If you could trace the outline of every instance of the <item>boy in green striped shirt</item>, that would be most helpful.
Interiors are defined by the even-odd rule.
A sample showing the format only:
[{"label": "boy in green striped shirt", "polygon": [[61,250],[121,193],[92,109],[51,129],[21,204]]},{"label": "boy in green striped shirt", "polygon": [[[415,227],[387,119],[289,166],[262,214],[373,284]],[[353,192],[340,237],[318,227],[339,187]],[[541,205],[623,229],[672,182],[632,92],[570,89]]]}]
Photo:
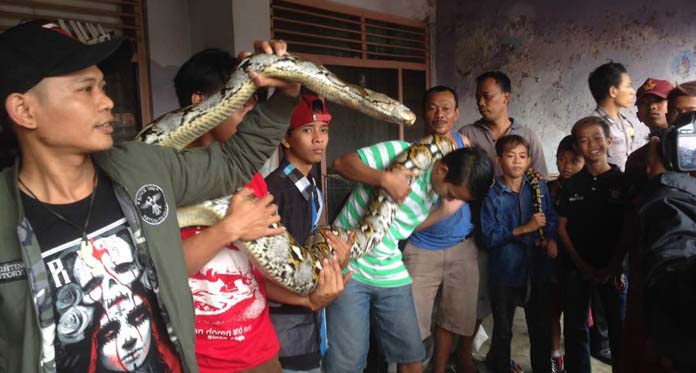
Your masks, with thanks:
[{"label": "boy in green striped shirt", "polygon": [[373,145],[343,156],[333,164],[337,172],[348,179],[362,183],[353,191],[334,224],[341,227],[354,227],[363,215],[375,187],[380,187],[401,204],[394,221],[382,243],[369,254],[349,262],[348,269],[354,272],[352,281],[345,287],[344,292],[327,310],[329,348],[324,362],[325,370],[334,373],[362,371],[365,365],[369,344],[370,320],[374,320],[377,336],[387,361],[398,363],[400,372],[422,372],[421,361],[425,355],[422,344],[411,291],[411,279],[403,263],[398,241],[405,239],[426,219],[440,197],[450,200],[459,199],[467,201],[485,196],[493,180],[493,167],[490,158],[480,148],[465,148],[454,151],[437,161],[425,172],[417,176],[405,170],[384,171],[395,157],[411,145],[405,141],[389,141]]}]

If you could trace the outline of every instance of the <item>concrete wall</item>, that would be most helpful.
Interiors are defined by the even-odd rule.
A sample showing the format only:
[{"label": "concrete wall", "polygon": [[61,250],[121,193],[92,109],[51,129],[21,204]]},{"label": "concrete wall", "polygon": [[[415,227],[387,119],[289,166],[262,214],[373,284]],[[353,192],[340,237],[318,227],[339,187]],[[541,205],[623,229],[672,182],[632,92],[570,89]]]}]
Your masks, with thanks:
[{"label": "concrete wall", "polygon": [[147,2],[147,11],[148,33],[150,53],[151,93],[154,118],[179,106],[178,105],[173,85],[173,78],[181,64],[192,55],[191,44],[191,29],[189,15],[189,4],[187,0],[157,0]]},{"label": "concrete wall", "polygon": [[[555,151],[558,141],[567,134],[574,121],[589,113],[595,106],[587,85],[587,77],[595,67],[610,60],[625,63],[636,89],[650,76],[680,82],[696,79],[696,25],[693,21],[696,11],[691,0],[666,0],[659,2],[647,0],[619,0],[615,1],[593,0],[578,1],[532,0],[491,0],[484,2],[475,1],[437,0],[437,41],[436,50],[438,82],[456,87],[461,96],[461,124],[470,123],[479,118],[475,103],[475,77],[483,71],[495,69],[504,71],[511,77],[513,88],[510,115],[536,130],[542,139],[549,170],[555,172]],[[634,121],[643,133],[647,132],[639,121]],[[634,115],[635,107],[627,114]]]},{"label": "concrete wall", "polygon": [[233,23],[233,2],[229,0],[189,0],[189,5],[191,29],[191,47],[193,54],[207,48],[219,48],[234,52],[235,45]]},{"label": "concrete wall", "polygon": [[269,0],[237,0],[233,2],[235,54],[244,51],[253,51],[253,42],[256,40],[269,40],[271,35],[270,12],[270,4]]},{"label": "concrete wall", "polygon": [[173,79],[180,66],[193,54],[205,48],[215,47],[224,49],[234,52],[233,5],[229,0],[157,0],[148,2],[147,12],[149,45],[150,49],[151,93],[154,118],[178,107],[178,103],[174,92]]}]

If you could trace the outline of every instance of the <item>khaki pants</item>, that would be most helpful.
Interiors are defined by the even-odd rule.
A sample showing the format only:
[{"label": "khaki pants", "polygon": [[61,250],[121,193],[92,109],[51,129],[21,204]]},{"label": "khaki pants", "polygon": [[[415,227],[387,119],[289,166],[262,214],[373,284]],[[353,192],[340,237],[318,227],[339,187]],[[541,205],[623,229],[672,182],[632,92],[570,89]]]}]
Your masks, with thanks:
[{"label": "khaki pants", "polygon": [[403,260],[413,280],[412,289],[421,336],[423,340],[431,335],[431,328],[433,309],[436,302],[435,323],[442,328],[458,335],[469,336],[473,335],[476,319],[479,281],[478,250],[473,239],[469,238],[447,249],[435,250],[428,250],[419,248],[410,244],[406,245],[403,255]]}]

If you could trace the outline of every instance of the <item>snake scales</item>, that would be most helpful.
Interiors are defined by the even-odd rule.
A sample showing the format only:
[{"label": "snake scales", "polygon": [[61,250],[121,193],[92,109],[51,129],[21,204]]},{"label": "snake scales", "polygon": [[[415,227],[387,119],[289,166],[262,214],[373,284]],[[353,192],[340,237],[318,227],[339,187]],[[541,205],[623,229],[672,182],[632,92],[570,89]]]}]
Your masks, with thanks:
[{"label": "snake scales", "polygon": [[[181,149],[226,119],[246,102],[257,88],[247,74],[253,71],[272,77],[298,82],[330,101],[352,108],[371,116],[394,123],[412,125],[416,116],[406,107],[385,95],[343,82],[322,66],[290,56],[257,55],[243,60],[222,90],[199,104],[174,111],[159,118],[142,130],[137,137],[140,141]],[[356,228],[349,231],[328,226],[318,228],[304,245],[300,245],[287,233],[251,241],[242,241],[235,243],[246,250],[266,275],[294,292],[309,294],[315,287],[318,280],[322,259],[333,255],[325,234],[331,231],[346,241],[350,233],[354,233],[354,242],[351,247],[350,258],[357,258],[369,252],[379,245],[393,222],[399,205],[381,190],[372,197],[368,210]],[[418,142],[398,156],[389,169],[403,168],[423,172],[436,160],[456,147],[447,137],[429,136]],[[192,206],[180,208],[177,214],[180,226],[211,225],[225,216],[230,197],[224,197]]]}]

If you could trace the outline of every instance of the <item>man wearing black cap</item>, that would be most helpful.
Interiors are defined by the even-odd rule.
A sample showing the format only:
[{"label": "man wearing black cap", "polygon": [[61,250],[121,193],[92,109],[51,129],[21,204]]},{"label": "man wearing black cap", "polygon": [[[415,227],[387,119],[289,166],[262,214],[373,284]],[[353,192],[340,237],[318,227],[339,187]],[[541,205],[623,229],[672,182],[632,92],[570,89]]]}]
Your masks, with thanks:
[{"label": "man wearing black cap", "polygon": [[[283,94],[278,94],[247,115],[236,136],[226,143],[192,151],[182,152],[135,142],[112,145],[112,102],[105,93],[103,75],[96,65],[120,47],[120,39],[89,46],[74,40],[56,25],[45,21],[34,21],[14,27],[0,35],[0,96],[2,104],[2,125],[16,134],[21,152],[15,166],[0,173],[0,363],[2,372],[110,372],[115,371],[198,372],[194,351],[193,309],[176,217],[176,205],[186,205],[226,194],[243,185],[271,154],[285,132],[300,86],[255,75],[257,85],[279,87]],[[248,211],[268,211],[269,199],[258,200]],[[262,49],[273,52],[273,43],[267,43]]]}]

